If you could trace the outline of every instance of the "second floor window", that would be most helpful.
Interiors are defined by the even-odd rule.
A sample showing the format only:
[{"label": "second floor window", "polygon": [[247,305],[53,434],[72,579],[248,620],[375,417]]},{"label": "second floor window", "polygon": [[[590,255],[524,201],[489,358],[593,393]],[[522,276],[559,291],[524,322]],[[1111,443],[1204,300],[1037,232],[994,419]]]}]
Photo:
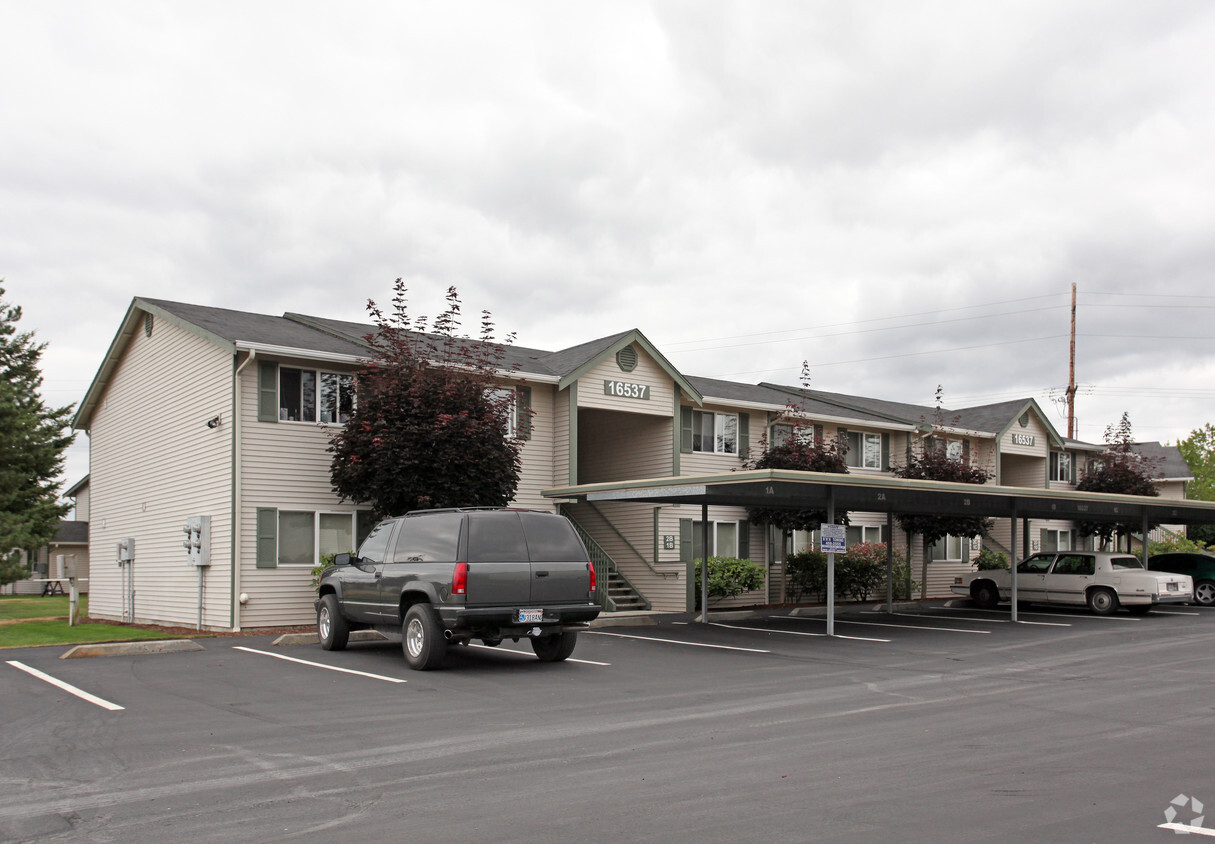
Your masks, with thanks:
[{"label": "second floor window", "polygon": [[1074,476],[1072,466],[1072,459],[1070,454],[1065,452],[1051,452],[1050,457],[1050,480],[1054,481],[1070,483],[1074,481]]},{"label": "second floor window", "polygon": [[279,367],[279,421],[321,422],[327,424],[346,424],[354,407],[353,380],[352,375],[284,367]]},{"label": "second floor window", "polygon": [[738,454],[738,416],[733,414],[693,411],[693,421],[692,451],[699,452],[725,454]]},{"label": "second floor window", "polygon": [[846,457],[847,466],[855,468],[882,469],[882,439],[881,434],[864,432],[848,431],[847,436],[848,451]]}]

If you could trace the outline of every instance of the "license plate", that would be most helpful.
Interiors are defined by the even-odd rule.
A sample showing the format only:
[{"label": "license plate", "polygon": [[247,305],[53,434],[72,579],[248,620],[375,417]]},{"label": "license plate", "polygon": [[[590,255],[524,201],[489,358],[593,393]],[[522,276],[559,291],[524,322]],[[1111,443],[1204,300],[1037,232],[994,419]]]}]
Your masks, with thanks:
[{"label": "license plate", "polygon": [[1167,588],[1167,591],[1174,592],[1179,591],[1179,584],[1175,582],[1171,582],[1166,584]]},{"label": "license plate", "polygon": [[537,609],[535,610],[517,610],[516,623],[539,623],[543,621],[543,610]]}]

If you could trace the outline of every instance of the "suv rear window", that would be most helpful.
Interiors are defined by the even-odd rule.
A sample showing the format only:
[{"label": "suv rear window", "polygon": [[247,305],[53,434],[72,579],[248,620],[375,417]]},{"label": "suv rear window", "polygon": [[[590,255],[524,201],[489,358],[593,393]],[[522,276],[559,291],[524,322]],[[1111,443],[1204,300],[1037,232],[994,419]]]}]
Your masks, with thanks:
[{"label": "suv rear window", "polygon": [[529,562],[528,549],[518,512],[478,512],[470,514],[468,519],[469,531],[468,562]]},{"label": "suv rear window", "polygon": [[587,553],[571,524],[561,516],[538,513],[524,513],[520,514],[532,562],[574,562],[587,560]]},{"label": "suv rear window", "polygon": [[458,548],[462,516],[457,513],[445,513],[418,517],[405,517],[392,555],[394,562],[455,562],[458,557]]}]

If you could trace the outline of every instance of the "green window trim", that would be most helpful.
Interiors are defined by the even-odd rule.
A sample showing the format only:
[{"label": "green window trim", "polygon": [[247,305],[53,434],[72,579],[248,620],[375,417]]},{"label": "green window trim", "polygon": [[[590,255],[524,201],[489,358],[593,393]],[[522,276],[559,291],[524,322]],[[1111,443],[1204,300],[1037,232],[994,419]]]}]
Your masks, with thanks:
[{"label": "green window trim", "polygon": [[737,446],[738,456],[740,460],[747,460],[750,454],[749,437],[749,421],[750,415],[747,413],[740,412],[738,416],[738,442]]},{"label": "green window trim", "polygon": [[278,404],[278,363],[273,361],[260,361],[258,365],[258,413],[257,418],[259,422],[275,422],[279,421]]},{"label": "green window trim", "polygon": [[277,553],[278,513],[277,508],[256,508],[256,568],[277,568]]},{"label": "green window trim", "polygon": [[532,388],[528,386],[517,386],[516,391],[516,426],[517,438],[521,440],[527,440],[531,438],[533,428],[532,411]]},{"label": "green window trim", "polygon": [[680,411],[680,452],[686,454],[692,453],[693,447],[693,417],[694,411],[692,407],[688,406],[681,406]]}]

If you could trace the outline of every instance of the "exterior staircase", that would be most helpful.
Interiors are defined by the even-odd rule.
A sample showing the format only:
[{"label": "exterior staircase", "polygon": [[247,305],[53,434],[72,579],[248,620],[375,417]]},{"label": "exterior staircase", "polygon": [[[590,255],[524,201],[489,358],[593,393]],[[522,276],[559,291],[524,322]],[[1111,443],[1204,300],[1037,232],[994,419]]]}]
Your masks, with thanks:
[{"label": "exterior staircase", "polygon": [[614,560],[570,513],[565,507],[560,507],[561,511],[570,521],[585,544],[596,572],[597,580],[596,600],[605,612],[618,612],[651,609],[651,604],[620,571]]}]

